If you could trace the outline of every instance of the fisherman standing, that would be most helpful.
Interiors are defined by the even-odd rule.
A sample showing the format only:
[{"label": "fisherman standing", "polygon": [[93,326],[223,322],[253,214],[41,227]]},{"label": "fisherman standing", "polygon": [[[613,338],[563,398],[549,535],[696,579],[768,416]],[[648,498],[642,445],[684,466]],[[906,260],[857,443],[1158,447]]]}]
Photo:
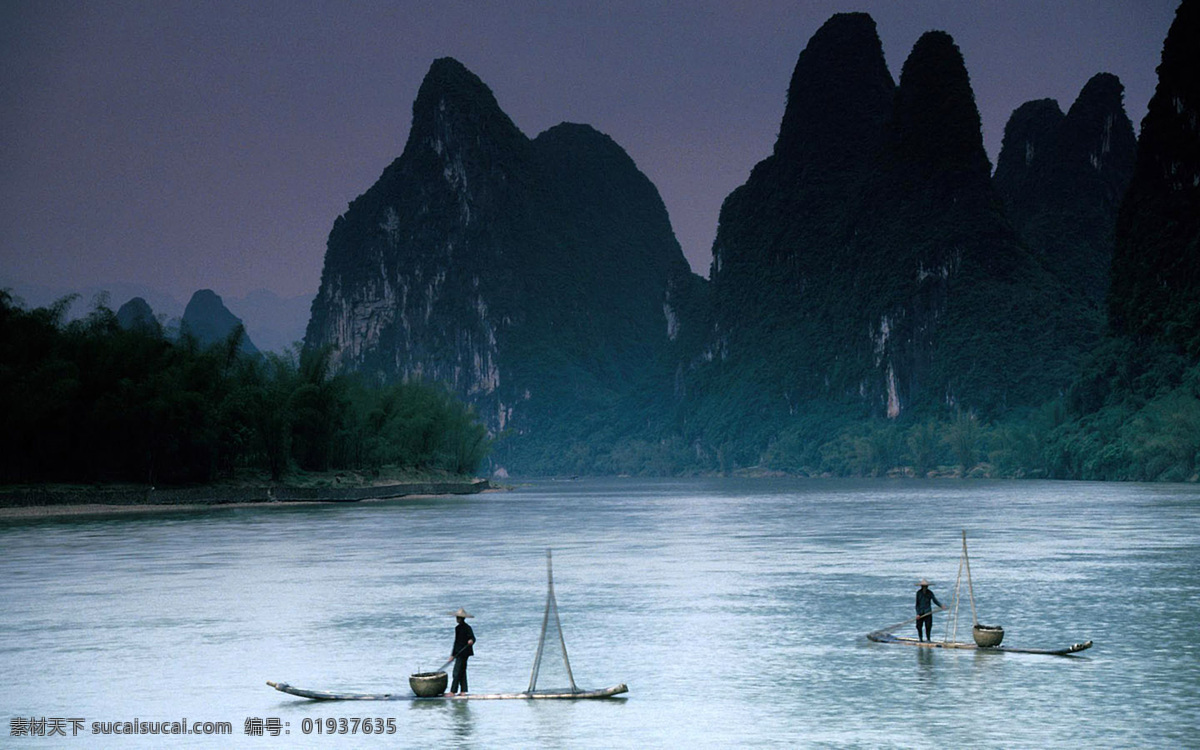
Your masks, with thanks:
[{"label": "fisherman standing", "polygon": [[[919,641],[931,641],[932,617],[932,611],[931,602],[938,605],[939,609],[944,609],[944,607],[931,590],[927,580],[923,579],[919,583],[919,588],[917,592],[915,601],[917,614],[916,625]],[[924,635],[921,634],[924,627]]]},{"label": "fisherman standing", "polygon": [[464,694],[468,693],[467,664],[468,657],[473,655],[473,645],[475,641],[475,636],[472,629],[464,620],[474,617],[461,607],[453,614],[457,619],[454,644],[451,657],[454,661],[453,679],[449,695]]}]

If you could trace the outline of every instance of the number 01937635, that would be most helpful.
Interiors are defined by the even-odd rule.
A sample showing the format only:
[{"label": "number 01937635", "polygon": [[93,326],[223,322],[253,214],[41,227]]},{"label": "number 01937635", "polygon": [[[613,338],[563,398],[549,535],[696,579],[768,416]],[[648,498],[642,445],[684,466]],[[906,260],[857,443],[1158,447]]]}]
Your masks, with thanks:
[{"label": "number 01937635", "polygon": [[395,734],[397,730],[395,718],[367,717],[330,717],[325,719],[317,719],[305,718],[301,723],[301,729],[304,734]]}]

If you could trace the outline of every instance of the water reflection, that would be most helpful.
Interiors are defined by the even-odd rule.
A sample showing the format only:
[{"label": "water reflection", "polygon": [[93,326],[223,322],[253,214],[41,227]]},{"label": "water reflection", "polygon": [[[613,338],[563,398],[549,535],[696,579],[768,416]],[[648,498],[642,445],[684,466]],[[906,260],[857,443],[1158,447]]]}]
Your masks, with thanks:
[{"label": "water reflection", "polygon": [[450,727],[451,735],[457,745],[461,747],[468,745],[474,737],[474,721],[470,701],[450,701]]},{"label": "water reflection", "polygon": [[915,649],[917,653],[917,678],[922,687],[931,687],[935,685],[937,674],[935,668],[935,657],[931,649],[919,647]]}]

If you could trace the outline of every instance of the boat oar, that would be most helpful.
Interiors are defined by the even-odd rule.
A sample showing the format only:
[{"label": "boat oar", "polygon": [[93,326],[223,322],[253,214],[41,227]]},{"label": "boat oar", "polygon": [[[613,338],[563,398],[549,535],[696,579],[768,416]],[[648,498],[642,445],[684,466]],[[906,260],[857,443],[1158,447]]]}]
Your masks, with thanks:
[{"label": "boat oar", "polygon": [[941,605],[938,610],[932,610],[928,613],[923,613],[902,622],[891,625],[873,632],[883,633],[887,633],[914,622],[923,617],[930,615],[935,611],[940,612],[949,609],[945,605]]},{"label": "boat oar", "polygon": [[445,670],[450,664],[454,662],[457,657],[471,645],[467,644],[461,649],[457,652],[446,662],[436,671],[440,672]]}]

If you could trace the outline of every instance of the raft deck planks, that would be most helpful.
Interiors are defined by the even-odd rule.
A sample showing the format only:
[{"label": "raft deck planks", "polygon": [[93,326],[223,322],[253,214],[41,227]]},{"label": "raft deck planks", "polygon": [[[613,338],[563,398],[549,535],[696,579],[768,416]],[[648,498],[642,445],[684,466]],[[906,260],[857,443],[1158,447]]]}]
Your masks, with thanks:
[{"label": "raft deck planks", "polygon": [[974,643],[951,641],[921,641],[908,637],[903,637],[881,632],[873,632],[866,635],[871,642],[904,645],[926,648],[934,648],[972,650],[987,652],[1003,652],[1066,656],[1080,652],[1092,647],[1093,642],[1089,640],[1081,643],[1077,643],[1062,649],[1048,649],[1026,648],[1007,646],[981,647]]},{"label": "raft deck planks", "polygon": [[333,701],[338,700],[374,700],[378,701],[399,700],[494,700],[517,699],[591,699],[612,697],[629,691],[625,683],[604,689],[576,692],[472,694],[452,696],[436,696],[425,698],[414,696],[408,693],[387,693],[375,694],[313,690],[295,687],[285,682],[266,681],[268,685],[284,693],[315,700]]}]

